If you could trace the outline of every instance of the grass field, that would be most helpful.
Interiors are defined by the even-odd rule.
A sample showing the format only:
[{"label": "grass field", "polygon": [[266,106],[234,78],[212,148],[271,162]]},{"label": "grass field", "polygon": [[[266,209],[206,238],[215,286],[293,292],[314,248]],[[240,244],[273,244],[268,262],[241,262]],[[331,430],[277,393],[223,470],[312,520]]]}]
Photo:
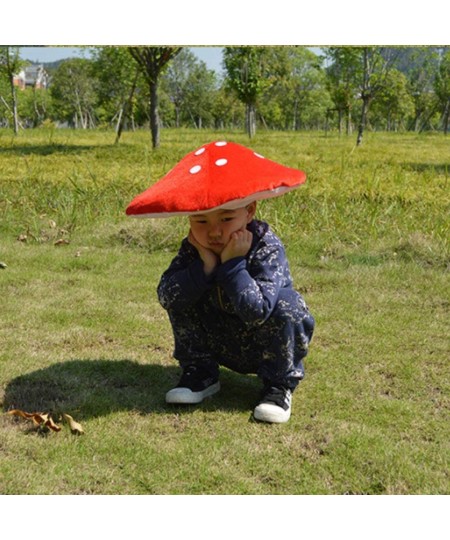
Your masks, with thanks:
[{"label": "grass field", "polygon": [[[1,319],[0,346],[0,494],[450,494],[449,243],[449,142],[443,135],[367,134],[363,147],[354,148],[354,140],[332,134],[259,132],[251,144],[243,134],[193,130],[163,130],[161,149],[151,151],[148,132],[125,133],[119,146],[114,146],[114,133],[55,130],[26,131],[15,138],[7,131],[0,131],[0,274]],[[259,204],[258,216],[269,221],[285,242],[296,287],[303,293],[317,321],[316,331],[306,365],[307,375],[295,394],[291,421],[284,425],[263,425],[250,420],[260,389],[258,379],[222,370],[222,392],[195,408],[170,407],[164,403],[164,393],[177,381],[179,372],[172,356],[172,337],[168,319],[156,298],[155,286],[187,230],[184,219],[136,220],[124,216],[126,204],[191,150],[214,139],[228,139],[250,146],[270,159],[307,170],[308,183],[289,195]],[[28,421],[5,413],[14,408],[51,413],[56,421],[65,412],[82,424],[85,434],[77,438],[65,425],[59,433],[37,429]]]}]

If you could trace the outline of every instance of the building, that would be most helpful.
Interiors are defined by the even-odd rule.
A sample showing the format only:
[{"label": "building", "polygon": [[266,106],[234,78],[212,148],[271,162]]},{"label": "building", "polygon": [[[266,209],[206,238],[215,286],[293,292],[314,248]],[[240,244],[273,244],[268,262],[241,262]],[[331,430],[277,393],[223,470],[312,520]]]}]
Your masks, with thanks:
[{"label": "building", "polygon": [[21,70],[18,74],[14,76],[14,85],[21,89],[29,88],[29,87],[38,89],[47,88],[49,76],[42,64],[33,64]]}]

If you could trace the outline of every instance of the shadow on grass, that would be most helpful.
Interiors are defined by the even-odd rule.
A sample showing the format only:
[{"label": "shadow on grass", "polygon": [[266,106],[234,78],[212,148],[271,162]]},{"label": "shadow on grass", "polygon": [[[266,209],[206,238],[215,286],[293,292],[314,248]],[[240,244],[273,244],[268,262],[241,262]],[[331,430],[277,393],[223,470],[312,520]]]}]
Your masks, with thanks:
[{"label": "shadow on grass", "polygon": [[430,172],[436,174],[448,174],[450,167],[450,162],[446,163],[406,163],[405,166],[410,169],[417,172],[421,173],[425,173]]},{"label": "shadow on grass", "polygon": [[[169,405],[165,403],[165,393],[179,381],[180,369],[176,366],[167,367],[158,365],[142,364],[129,360],[97,360],[85,359],[62,362],[15,378],[6,387],[3,405],[5,411],[18,408],[28,412],[49,412],[57,415],[64,412],[85,419],[108,415],[115,412],[133,410],[142,414],[193,411],[194,407]],[[251,410],[257,400],[260,388],[260,384],[257,377],[237,374],[221,368],[221,392],[197,406],[207,411],[228,410],[228,411]]]},{"label": "shadow on grass", "polygon": [[0,148],[0,154],[25,156],[23,155],[36,155],[45,156],[55,154],[76,154],[87,151],[91,151],[95,149],[102,149],[106,148],[110,149],[114,145],[82,145],[60,144],[53,144],[19,145],[4,146]]}]

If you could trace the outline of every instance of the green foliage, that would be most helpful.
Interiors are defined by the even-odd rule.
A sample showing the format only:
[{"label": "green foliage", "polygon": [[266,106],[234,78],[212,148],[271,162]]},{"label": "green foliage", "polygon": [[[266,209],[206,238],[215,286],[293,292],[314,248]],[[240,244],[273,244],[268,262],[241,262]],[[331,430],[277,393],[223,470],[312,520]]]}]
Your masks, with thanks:
[{"label": "green foliage", "polygon": [[[124,110],[132,92],[134,85],[139,85],[143,88],[143,82],[136,65],[126,47],[109,47],[98,47],[93,50],[93,68],[92,73],[95,78],[97,105],[96,103],[99,118],[104,122],[111,123],[118,118]],[[135,109],[135,105],[129,113],[129,117],[134,117]],[[132,100],[136,99],[134,94]]]},{"label": "green foliage", "polygon": [[442,122],[444,133],[448,133],[450,110],[450,51],[447,51],[442,57],[439,67],[439,70],[435,79],[435,89],[436,95],[439,101],[442,117]]},{"label": "green foliage", "polygon": [[265,92],[260,100],[258,109],[267,124],[274,128],[287,130],[312,129],[322,124],[323,119],[326,115],[326,110],[330,108],[330,97],[325,85],[325,73],[322,68],[320,58],[315,54],[303,47],[275,47],[271,49],[272,53],[273,63],[278,66],[278,75],[269,91]]},{"label": "green foliage", "polygon": [[266,89],[273,83],[273,75],[269,70],[269,61],[270,47],[226,47],[224,53],[224,65],[227,72],[227,82],[231,89],[235,91],[240,101],[247,105],[252,104],[256,104],[258,98],[262,93]]},{"label": "green foliage", "polygon": [[167,69],[169,62],[181,52],[181,47],[159,47],[155,46],[137,47],[128,47],[129,52],[135,61],[138,68],[148,85],[149,97],[149,102],[148,113],[150,124],[152,143],[153,148],[159,147],[160,141],[160,120],[158,104],[159,99],[158,86],[161,76]]},{"label": "green foliage", "polygon": [[177,127],[184,125],[196,127],[214,127],[214,108],[218,84],[216,75],[212,70],[208,70],[205,63],[197,60],[194,54],[187,49],[182,49],[169,65],[162,79],[162,88],[169,98],[174,107],[175,117],[173,125]]},{"label": "green foliage", "polygon": [[347,120],[347,134],[350,130],[351,118],[352,111],[354,107],[357,94],[357,86],[362,67],[360,59],[360,49],[352,47],[330,47],[325,49],[326,56],[330,63],[327,69],[327,86],[336,111],[338,111],[338,127],[340,132],[342,128],[341,123],[343,114]]},{"label": "green foliage", "polygon": [[23,119],[26,123],[27,127],[38,127],[42,125],[44,121],[56,116],[53,110],[53,102],[49,93],[46,89],[30,88],[26,88],[20,92],[20,98],[18,104],[19,117]]},{"label": "green foliage", "polygon": [[379,93],[378,98],[373,102],[371,123],[385,130],[392,131],[400,129],[406,129],[408,119],[412,117],[414,113],[414,102],[407,89],[408,82],[406,76],[398,70],[394,69],[385,76],[385,83]]},{"label": "green foliage", "polygon": [[[370,130],[393,130],[405,129],[417,131],[447,130],[449,111],[446,80],[448,47],[324,47],[321,56],[302,46],[223,47],[224,71],[223,80],[194,56],[188,47],[127,47],[107,46],[91,48],[92,58],[66,60],[51,66],[50,88],[31,94],[30,89],[16,92],[21,126],[26,127],[37,126],[47,118],[55,122],[80,127],[113,127],[128,130],[149,126],[212,128],[217,127],[244,128],[253,137],[257,128],[284,130],[319,129],[345,131],[350,135],[362,116],[364,98],[370,106],[365,107],[366,127]],[[0,125],[10,127],[14,124],[10,85],[5,72],[0,70]],[[149,83],[154,73],[158,72],[158,115],[152,114],[149,108],[152,92]],[[141,63],[132,58],[131,51],[141,59]],[[152,61],[145,67],[146,60]]]},{"label": "green foliage", "polygon": [[432,117],[435,106],[435,100],[432,92],[434,79],[436,74],[438,57],[438,53],[435,48],[424,47],[420,47],[409,52],[409,66],[402,65],[403,69],[407,75],[409,86],[409,93],[414,102],[414,114],[411,118],[409,127],[415,131],[422,131],[427,128],[431,127],[430,121]]},{"label": "green foliage", "polygon": [[9,79],[14,75],[18,73],[25,64],[25,62],[21,60],[20,55],[20,48],[13,46],[0,46],[0,75],[6,76]]},{"label": "green foliage", "polygon": [[91,61],[83,58],[74,58],[63,62],[54,73],[50,90],[54,104],[55,113],[59,119],[67,122],[75,127],[94,127],[96,123],[94,108],[96,96],[93,75],[93,66]]},{"label": "green foliage", "polygon": [[442,103],[446,103],[449,99],[450,93],[450,51],[447,51],[442,57],[437,74],[435,80],[435,88],[437,96]]},{"label": "green foliage", "polygon": [[6,107],[7,113],[12,119],[15,134],[17,134],[19,129],[19,121],[17,109],[17,93],[14,78],[20,71],[24,64],[20,57],[19,47],[4,46],[0,46],[0,79],[2,76],[7,80],[9,88],[10,106],[2,95],[2,104]]}]

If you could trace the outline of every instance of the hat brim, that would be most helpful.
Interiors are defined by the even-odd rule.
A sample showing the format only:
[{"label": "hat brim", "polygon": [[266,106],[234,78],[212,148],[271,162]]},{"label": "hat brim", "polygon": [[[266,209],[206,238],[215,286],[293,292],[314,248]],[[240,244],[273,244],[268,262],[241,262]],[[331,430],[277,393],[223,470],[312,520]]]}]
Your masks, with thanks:
[{"label": "hat brim", "polygon": [[136,214],[129,214],[130,217],[139,218],[166,218],[179,216],[189,216],[201,214],[206,214],[218,210],[234,210],[244,207],[253,202],[278,197],[296,189],[298,186],[294,186],[292,187],[280,187],[273,190],[262,191],[243,198],[235,199],[213,208],[190,211],[184,210],[168,212],[151,212]]},{"label": "hat brim", "polygon": [[156,218],[202,214],[219,209],[234,209],[242,207],[251,202],[280,196],[298,187],[306,181],[306,172],[281,165],[241,145],[230,142],[220,141],[210,143],[187,155],[161,179],[132,200],[126,210],[126,214],[133,217]]}]

